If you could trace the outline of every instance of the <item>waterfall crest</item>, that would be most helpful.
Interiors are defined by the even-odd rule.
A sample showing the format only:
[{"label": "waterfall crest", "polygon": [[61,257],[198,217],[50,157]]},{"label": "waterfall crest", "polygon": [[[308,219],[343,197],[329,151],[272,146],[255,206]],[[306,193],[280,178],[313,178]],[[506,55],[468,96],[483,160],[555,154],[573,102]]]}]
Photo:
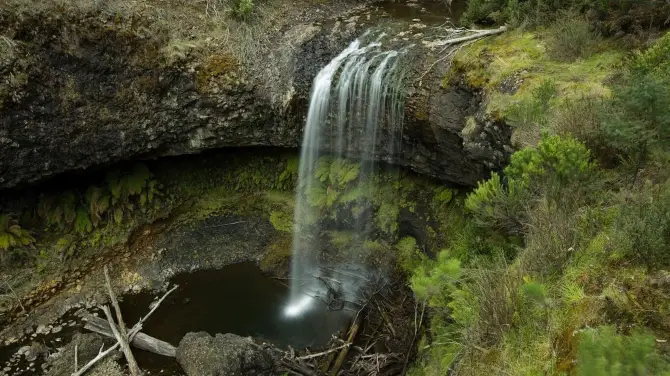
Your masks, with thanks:
[{"label": "waterfall crest", "polygon": [[[383,51],[380,43],[383,34],[374,41],[363,45],[360,39],[354,41],[319,72],[313,82],[301,151],[294,217],[291,272],[291,300],[285,311],[287,316],[297,316],[310,305],[315,296],[332,304],[357,301],[360,289],[371,280],[361,261],[364,255],[362,246],[368,237],[372,220],[370,210],[362,210],[354,216],[344,217],[331,212],[332,221],[326,225],[319,219],[329,215],[327,206],[338,187],[352,181],[357,192],[374,189],[371,180],[376,159],[390,160],[398,144],[395,140],[402,132],[403,96],[400,90],[403,76],[398,69],[398,60],[404,51]],[[352,245],[345,260],[329,261],[321,237],[327,226],[333,227],[345,227],[355,234],[356,241]],[[325,158],[321,151],[327,149],[333,152]]]}]

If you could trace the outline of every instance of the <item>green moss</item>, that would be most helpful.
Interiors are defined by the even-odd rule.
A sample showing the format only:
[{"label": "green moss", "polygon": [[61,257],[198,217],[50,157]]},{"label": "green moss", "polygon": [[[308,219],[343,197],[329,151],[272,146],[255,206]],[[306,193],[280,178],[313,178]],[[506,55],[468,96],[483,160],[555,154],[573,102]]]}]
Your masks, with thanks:
[{"label": "green moss", "polygon": [[286,213],[278,211],[272,211],[270,214],[270,221],[275,229],[279,231],[288,232],[292,232],[293,225],[292,227],[293,218]]},{"label": "green moss", "polygon": [[486,107],[487,113],[496,119],[508,119],[510,110],[514,105],[528,100],[532,95],[533,91],[547,80],[554,82],[559,96],[563,98],[577,98],[585,96],[608,96],[610,91],[605,84],[605,80],[616,72],[623,58],[623,52],[610,49],[593,55],[585,59],[571,62],[554,61],[547,53],[546,43],[541,31],[529,32],[514,30],[499,36],[484,39],[462,49],[454,59],[452,70],[448,73],[448,77],[463,77],[469,86],[484,89],[488,99]]},{"label": "green moss", "polygon": [[259,265],[262,270],[266,272],[278,272],[284,269],[288,269],[288,262],[290,261],[291,253],[291,237],[287,234],[278,237],[269,245],[265,254],[261,259]]},{"label": "green moss", "polygon": [[199,91],[204,92],[208,91],[215,83],[222,79],[224,79],[237,68],[238,63],[233,57],[222,55],[213,55],[206,59],[202,66],[196,71],[196,83]]}]

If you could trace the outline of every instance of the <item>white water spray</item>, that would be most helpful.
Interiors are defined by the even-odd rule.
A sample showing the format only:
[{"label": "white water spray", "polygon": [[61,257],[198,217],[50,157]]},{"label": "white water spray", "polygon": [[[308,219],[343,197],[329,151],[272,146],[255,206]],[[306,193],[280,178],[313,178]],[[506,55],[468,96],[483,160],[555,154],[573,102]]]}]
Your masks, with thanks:
[{"label": "white water spray", "polygon": [[[359,181],[365,181],[373,175],[375,158],[392,157],[395,144],[393,139],[402,129],[402,96],[397,84],[400,79],[396,67],[400,53],[396,51],[381,51],[381,35],[372,43],[362,46],[358,39],[353,42],[318,73],[313,82],[307,119],[302,142],[294,218],[291,273],[291,299],[284,312],[286,317],[297,317],[312,307],[314,298],[328,299],[335,292],[339,301],[356,303],[361,288],[369,281],[366,277],[368,273],[363,266],[354,263],[327,265],[319,257],[322,229],[319,223],[320,211],[313,205],[314,175],[320,151],[326,149],[331,150],[336,158],[355,156],[360,164]],[[355,233],[360,239],[365,239],[371,219],[369,214],[361,214],[355,220]],[[378,150],[378,136],[383,127],[390,136],[382,150]],[[359,189],[371,190],[371,184],[366,184]]]}]

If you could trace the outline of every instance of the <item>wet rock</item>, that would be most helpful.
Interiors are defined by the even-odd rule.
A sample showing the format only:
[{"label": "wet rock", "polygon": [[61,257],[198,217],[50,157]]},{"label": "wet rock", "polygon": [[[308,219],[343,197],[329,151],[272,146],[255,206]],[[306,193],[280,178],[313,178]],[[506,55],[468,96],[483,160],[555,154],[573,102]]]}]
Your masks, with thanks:
[{"label": "wet rock", "polygon": [[36,342],[33,342],[23,354],[28,362],[34,362],[38,357],[42,355],[46,355],[48,350],[44,344]]},{"label": "wet rock", "polygon": [[[74,26],[65,33],[59,17],[55,17],[46,10],[17,19],[11,12],[0,9],[0,19],[18,30],[5,30],[4,35],[23,35],[20,54],[28,59],[29,71],[9,71],[10,75],[25,77],[25,86],[15,92],[15,100],[5,102],[0,117],[0,140],[7,139],[8,144],[0,148],[0,189],[32,183],[57,174],[121,160],[189,154],[215,148],[254,146],[296,147],[300,144],[311,84],[317,72],[358,35],[374,21],[348,22],[334,32],[311,19],[286,25],[286,33],[273,28],[265,31],[273,41],[269,55],[241,72],[232,70],[208,78],[198,67],[193,71],[146,61],[147,51],[162,50],[162,42],[151,37],[134,37],[124,32],[118,33],[107,24],[97,24],[93,15],[74,13],[68,23]],[[498,168],[498,161],[489,161],[495,153],[476,144],[476,155],[464,148],[460,131],[465,125],[465,118],[476,111],[476,100],[467,88],[443,88],[441,82],[449,61],[430,67],[435,58],[416,52],[406,63],[409,72],[405,130],[395,163],[440,179],[471,186],[486,176],[493,165]],[[65,58],[60,42],[71,39],[89,41],[77,45]],[[208,61],[188,61],[183,65],[191,67],[207,65]],[[411,82],[422,76],[423,87],[415,90]],[[332,22],[342,15],[352,21],[352,15],[329,13]],[[351,150],[351,157],[359,157],[363,150]],[[381,146],[389,136],[378,137]],[[332,150],[335,145],[324,145],[324,149]],[[426,36],[431,30],[420,29]],[[305,11],[311,17],[317,12]]]},{"label": "wet rock", "polygon": [[72,341],[60,350],[58,354],[48,358],[47,363],[48,370],[44,375],[53,376],[70,375],[72,372],[72,366],[74,363],[74,348],[77,344],[78,360],[80,365],[85,364],[95,357],[104,343],[106,348],[112,344],[112,340],[103,337],[95,333],[86,333],[84,334],[78,333],[73,336]]},{"label": "wet rock", "polygon": [[273,375],[277,360],[269,348],[256,344],[249,338],[245,338],[232,334],[217,334],[214,338],[205,332],[187,333],[180,343],[176,353],[177,360],[188,376],[213,376],[224,375],[231,376],[254,375]]}]

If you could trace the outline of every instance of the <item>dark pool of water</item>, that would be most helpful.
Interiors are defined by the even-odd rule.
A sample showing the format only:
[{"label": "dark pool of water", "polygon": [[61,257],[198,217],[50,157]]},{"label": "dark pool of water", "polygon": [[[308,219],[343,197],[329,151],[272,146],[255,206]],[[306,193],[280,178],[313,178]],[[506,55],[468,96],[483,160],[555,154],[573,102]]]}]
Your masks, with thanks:
[{"label": "dark pool of water", "polygon": [[[217,270],[207,270],[181,274],[171,279],[171,283],[180,285],[161,305],[144,326],[143,332],[177,346],[182,337],[188,332],[205,331],[213,335],[217,333],[230,333],[261,338],[281,347],[291,346],[295,348],[313,347],[326,344],[332,336],[347,324],[352,315],[347,311],[329,311],[323,304],[315,302],[312,309],[302,316],[295,318],[286,317],[283,311],[289,298],[289,288],[281,281],[267,276],[252,262],[231,265]],[[121,306],[126,322],[135,322],[148,311],[149,306],[157,297],[148,293],[124,296]],[[140,366],[154,371],[177,372],[178,368],[173,360],[137,350],[137,355]]]}]

